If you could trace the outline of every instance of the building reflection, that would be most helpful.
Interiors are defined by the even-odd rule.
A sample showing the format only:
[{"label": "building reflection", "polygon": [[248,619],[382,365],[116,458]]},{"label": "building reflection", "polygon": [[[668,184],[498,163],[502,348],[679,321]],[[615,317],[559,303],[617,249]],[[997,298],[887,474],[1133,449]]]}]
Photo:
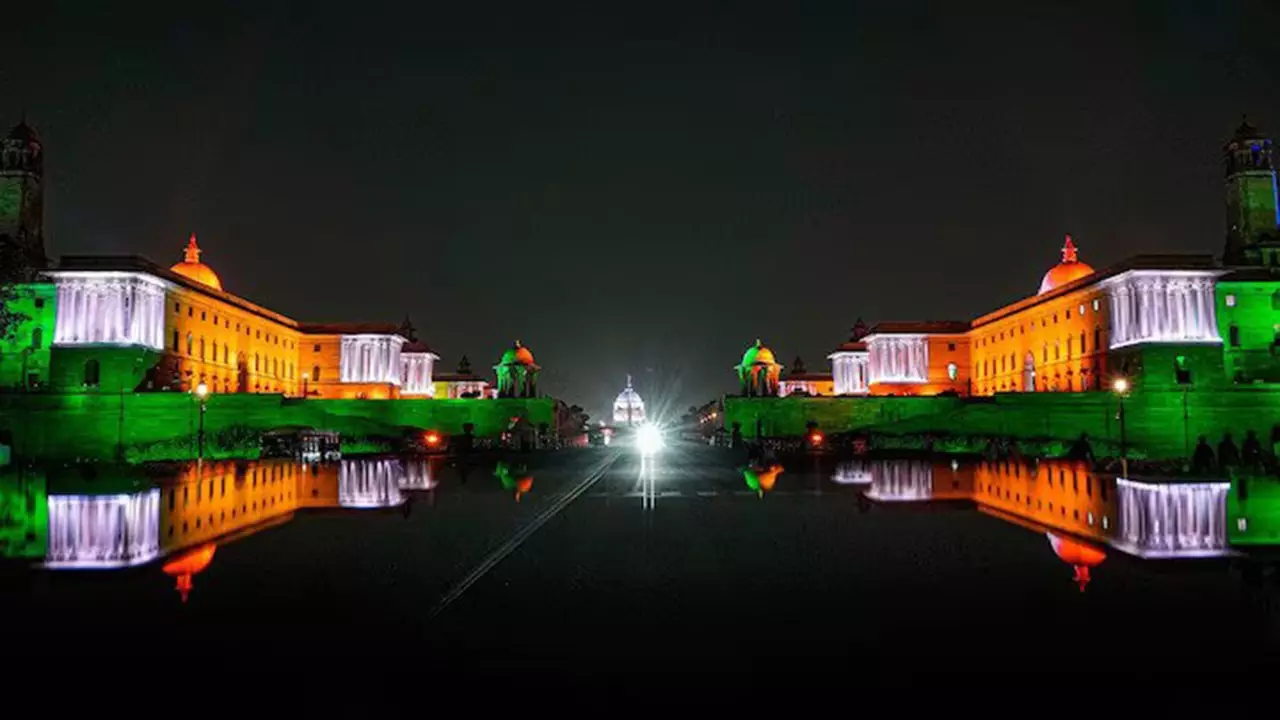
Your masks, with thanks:
[{"label": "building reflection", "polygon": [[1073,568],[1073,579],[1078,585],[1080,592],[1084,592],[1091,579],[1091,569],[1101,564],[1106,558],[1105,552],[1096,546],[1069,536],[1045,532],[1054,552],[1058,557]]},{"label": "building reflection", "polygon": [[775,463],[769,464],[755,464],[742,468],[745,485],[762,498],[764,494],[773,490],[776,484],[777,478],[784,470],[782,465]]},{"label": "building reflection", "polygon": [[217,545],[210,543],[189,551],[185,552],[162,566],[162,571],[166,574],[176,578],[175,588],[179,593],[183,603],[187,602],[190,593],[193,587],[193,576],[205,570],[212,561]]},{"label": "building reflection", "polygon": [[152,488],[141,492],[104,495],[77,494],[48,496],[49,533],[45,564],[49,568],[116,568],[147,563],[160,555],[158,527],[160,496],[158,489]]},{"label": "building reflection", "polygon": [[519,502],[522,496],[528,493],[533,489],[534,479],[532,475],[527,472],[527,468],[522,465],[514,469],[506,461],[498,461],[495,467],[494,476],[498,478],[504,490],[513,493],[515,501]]},{"label": "building reflection", "polygon": [[972,498],[972,473],[965,468],[955,463],[913,459],[878,460],[871,464],[871,483],[866,492],[867,497],[882,502],[901,502],[967,500]]},{"label": "building reflection", "polygon": [[400,484],[404,474],[404,466],[399,458],[343,459],[339,465],[339,505],[345,508],[374,508],[393,507],[402,504],[405,499],[400,490]]},{"label": "building reflection", "polygon": [[863,485],[873,483],[872,462],[863,460],[855,460],[853,461],[843,461],[839,462],[831,478],[833,482],[843,485]]}]

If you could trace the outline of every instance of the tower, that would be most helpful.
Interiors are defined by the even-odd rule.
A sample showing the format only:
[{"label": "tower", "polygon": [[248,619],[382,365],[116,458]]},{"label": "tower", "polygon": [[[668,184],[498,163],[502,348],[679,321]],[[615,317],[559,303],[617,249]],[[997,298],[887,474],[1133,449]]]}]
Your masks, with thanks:
[{"label": "tower", "polygon": [[1223,257],[1224,263],[1232,265],[1280,265],[1280,235],[1278,231],[1276,172],[1273,164],[1271,140],[1244,119],[1229,141],[1224,147],[1226,228],[1227,234]]},{"label": "tower", "polygon": [[47,266],[43,240],[43,193],[42,189],[43,157],[42,146],[36,133],[24,120],[14,127],[0,143],[0,240],[13,243],[29,271]]}]

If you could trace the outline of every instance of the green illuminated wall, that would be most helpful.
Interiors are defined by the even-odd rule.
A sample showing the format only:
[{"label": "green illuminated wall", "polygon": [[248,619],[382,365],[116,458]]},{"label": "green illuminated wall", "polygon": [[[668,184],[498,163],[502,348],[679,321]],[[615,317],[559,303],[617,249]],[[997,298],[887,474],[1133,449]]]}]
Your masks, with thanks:
[{"label": "green illuminated wall", "polygon": [[1247,248],[1267,236],[1275,235],[1277,227],[1275,178],[1271,173],[1256,171],[1234,175],[1226,180],[1227,222],[1236,226]]},{"label": "green illuminated wall", "polygon": [[[298,400],[258,394],[211,394],[205,419],[207,457],[243,457],[256,451],[259,432],[294,424],[342,432],[347,450],[359,449],[362,442],[377,450],[377,439],[395,439],[407,429],[435,429],[448,434],[460,434],[464,423],[474,423],[476,436],[491,437],[503,432],[512,417],[521,417],[535,426],[544,422],[554,427],[554,402],[551,398],[443,400]],[[199,418],[197,401],[190,394],[172,393],[102,393],[0,395],[0,436],[10,435],[16,456],[39,459],[156,460],[194,457]]]},{"label": "green illuminated wall", "polygon": [[724,425],[729,430],[735,422],[739,423],[744,437],[755,437],[758,418],[762,433],[768,437],[798,436],[805,433],[808,422],[813,421],[827,433],[844,432],[903,420],[912,417],[950,412],[960,407],[963,402],[957,397],[808,397],[790,396],[785,398],[760,398],[728,397],[724,403]]},{"label": "green illuminated wall", "polygon": [[46,553],[48,530],[47,483],[44,474],[38,471],[20,471],[11,468],[0,474],[0,558],[42,558]]},{"label": "green illuminated wall", "polygon": [[[1280,356],[1274,351],[1280,319],[1280,281],[1222,281],[1216,283],[1217,315],[1221,337],[1224,341],[1224,372],[1227,378],[1246,383],[1263,382],[1280,382]],[[1234,298],[1234,306],[1228,305],[1228,297]],[[1238,343],[1232,343],[1233,327]]]},{"label": "green illuminated wall", "polygon": [[25,317],[7,336],[0,338],[0,388],[7,390],[24,387],[24,379],[34,379],[39,386],[47,386],[50,378],[50,348],[54,335],[56,291],[52,284],[39,283],[15,286],[15,295],[10,304],[11,309]]}]

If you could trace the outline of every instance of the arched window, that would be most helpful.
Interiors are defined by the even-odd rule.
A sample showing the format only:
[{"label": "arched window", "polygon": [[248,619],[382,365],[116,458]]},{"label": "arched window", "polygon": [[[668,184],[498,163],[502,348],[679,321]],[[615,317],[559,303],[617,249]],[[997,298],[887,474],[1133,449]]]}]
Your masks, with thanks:
[{"label": "arched window", "polygon": [[958,373],[958,365],[954,362],[950,362],[947,366],[947,372],[949,379],[953,381],[957,379]]},{"label": "arched window", "polygon": [[316,381],[316,382],[320,381],[321,377],[320,367],[318,366],[313,366],[312,375],[312,380]]},{"label": "arched window", "polygon": [[1094,352],[1101,352],[1101,332],[1100,327],[1094,327]]},{"label": "arched window", "polygon": [[100,383],[100,365],[98,360],[94,359],[90,359],[84,363],[84,386],[95,387]]},{"label": "arched window", "polygon": [[189,357],[193,354],[194,340],[192,333],[188,333],[186,339],[186,353]]},{"label": "arched window", "polygon": [[1179,355],[1175,357],[1175,379],[1178,385],[1188,385],[1192,383],[1192,378],[1191,371],[1187,357],[1183,355]]},{"label": "arched window", "polygon": [[200,356],[201,360],[204,360],[206,356],[205,338],[202,336],[200,339]]},{"label": "arched window", "polygon": [[1079,336],[1079,344],[1080,352],[1083,356],[1087,351],[1086,342],[1086,336],[1084,331],[1082,330]]},{"label": "arched window", "polygon": [[256,372],[260,371],[260,357],[258,353],[255,353],[254,358],[254,371]]}]

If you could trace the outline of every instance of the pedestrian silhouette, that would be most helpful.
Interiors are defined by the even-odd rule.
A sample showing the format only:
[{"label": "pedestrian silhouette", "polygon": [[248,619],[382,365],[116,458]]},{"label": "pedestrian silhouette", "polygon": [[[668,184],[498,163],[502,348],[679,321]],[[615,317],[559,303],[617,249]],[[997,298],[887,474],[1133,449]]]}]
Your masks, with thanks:
[{"label": "pedestrian silhouette", "polygon": [[1195,474],[1209,474],[1213,472],[1215,464],[1215,459],[1214,452],[1204,435],[1200,435],[1192,458],[1192,472]]},{"label": "pedestrian silhouette", "polygon": [[1234,467],[1240,465],[1240,456],[1239,451],[1233,440],[1230,432],[1226,432],[1218,447],[1218,460],[1220,467],[1224,470],[1230,467]]}]

